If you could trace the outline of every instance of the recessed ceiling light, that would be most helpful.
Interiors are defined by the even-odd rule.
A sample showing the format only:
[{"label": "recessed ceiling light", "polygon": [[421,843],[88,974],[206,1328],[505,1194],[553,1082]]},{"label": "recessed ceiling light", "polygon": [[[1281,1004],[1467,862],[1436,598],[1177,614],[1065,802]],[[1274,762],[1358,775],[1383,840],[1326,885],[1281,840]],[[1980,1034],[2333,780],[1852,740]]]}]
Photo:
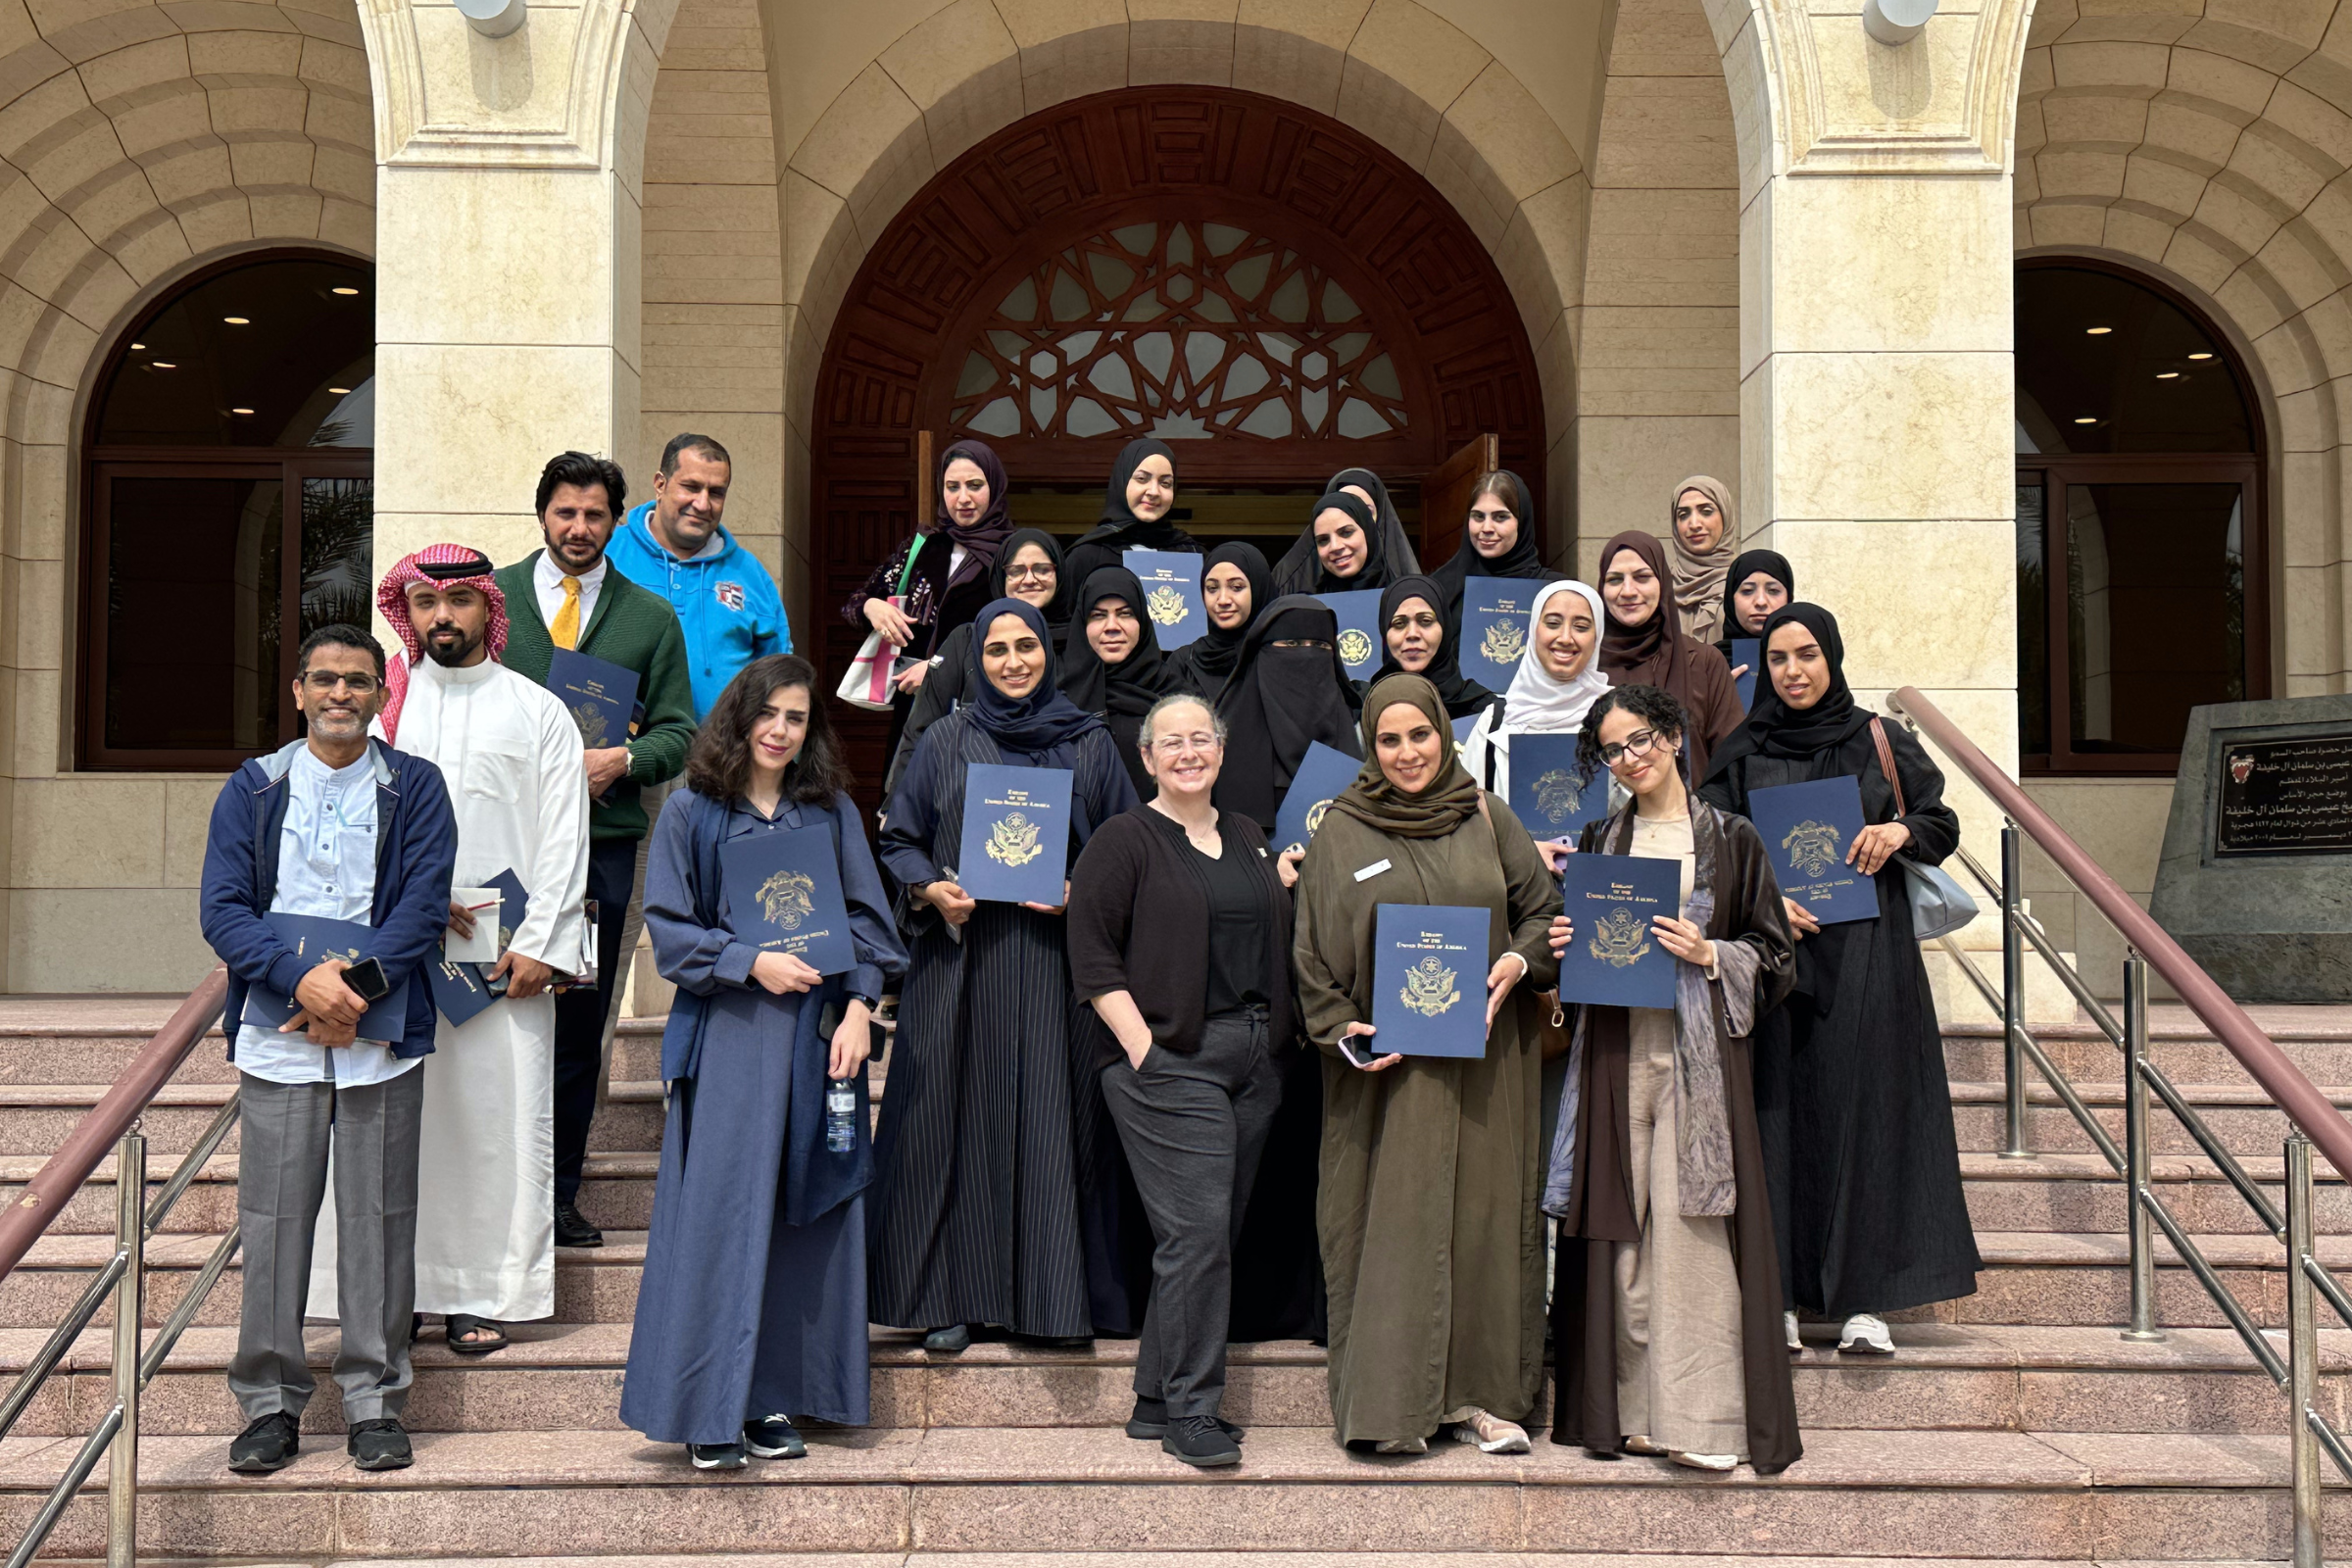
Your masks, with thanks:
[{"label": "recessed ceiling light", "polygon": [[177,368],[175,362],[151,361],[151,368],[161,369],[170,369]]},{"label": "recessed ceiling light", "polygon": [[229,316],[222,318],[225,324],[240,325],[250,324],[250,318],[239,316]]},{"label": "recessed ceiling light", "polygon": [[2191,361],[2208,361],[2215,357],[2211,352],[2198,352],[2189,354],[2186,358]]},{"label": "recessed ceiling light", "polygon": [[2157,372],[2156,378],[2160,380],[2168,380],[2180,378],[2180,372],[2175,371]]},{"label": "recessed ceiling light", "polygon": [[348,286],[336,286],[331,289],[332,293],[338,296],[351,297],[356,297],[360,292],[359,288]]},{"label": "recessed ceiling light", "polygon": [[134,351],[143,351],[146,347],[145,343],[133,342],[128,346]]},{"label": "recessed ceiling light", "polygon": [[347,387],[330,386],[325,389],[331,394],[340,396],[349,395],[352,389]]},{"label": "recessed ceiling light", "polygon": [[2095,416],[2081,416],[2072,421],[2079,425],[2088,425],[2096,423],[2097,421]]},{"label": "recessed ceiling light", "polygon": [[2092,326],[2085,329],[2087,335],[2106,335],[2112,332],[2113,328],[2109,326]]},{"label": "recessed ceiling light", "polygon": [[255,411],[250,408],[231,408],[232,415],[241,416],[249,416],[253,415]]}]

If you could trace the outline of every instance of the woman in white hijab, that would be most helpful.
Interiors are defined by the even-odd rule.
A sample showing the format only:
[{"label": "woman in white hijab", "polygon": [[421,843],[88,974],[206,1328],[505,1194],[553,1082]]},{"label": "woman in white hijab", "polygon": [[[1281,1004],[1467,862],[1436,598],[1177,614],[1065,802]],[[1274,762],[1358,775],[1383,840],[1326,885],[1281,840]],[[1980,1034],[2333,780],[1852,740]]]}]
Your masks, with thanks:
[{"label": "woman in white hijab", "polygon": [[[1598,591],[1579,581],[1557,580],[1540,587],[1530,612],[1531,635],[1514,677],[1499,701],[1484,710],[1462,748],[1461,762],[1471,775],[1494,794],[1508,799],[1511,736],[1524,733],[1572,734],[1579,732],[1588,709],[1610,685],[1595,657],[1607,622]],[[1548,858],[1556,862],[1565,846]]]}]

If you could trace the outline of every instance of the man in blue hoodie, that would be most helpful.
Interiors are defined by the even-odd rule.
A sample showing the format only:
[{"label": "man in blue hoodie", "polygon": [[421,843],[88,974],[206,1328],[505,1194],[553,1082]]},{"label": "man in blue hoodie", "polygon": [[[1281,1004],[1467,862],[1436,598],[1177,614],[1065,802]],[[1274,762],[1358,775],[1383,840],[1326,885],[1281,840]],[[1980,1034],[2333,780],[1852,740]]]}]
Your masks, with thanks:
[{"label": "man in blue hoodie", "polygon": [[683,628],[691,672],[697,722],[707,715],[732,677],[758,657],[793,652],[789,629],[773,576],[720,526],[731,477],[731,462],[724,446],[709,436],[683,432],[667,442],[654,484],[654,499],[631,510],[608,546],[608,559],[626,578],[669,600]]}]

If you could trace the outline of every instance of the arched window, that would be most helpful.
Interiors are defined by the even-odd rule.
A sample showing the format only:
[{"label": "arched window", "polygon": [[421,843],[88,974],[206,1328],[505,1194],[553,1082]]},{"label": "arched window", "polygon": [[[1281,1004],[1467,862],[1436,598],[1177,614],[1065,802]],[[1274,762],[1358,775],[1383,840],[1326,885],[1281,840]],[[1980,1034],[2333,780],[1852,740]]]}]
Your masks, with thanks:
[{"label": "arched window", "polygon": [[372,269],[345,258],[277,255],[246,257],[197,274],[143,314],[116,346],[90,406],[85,442],[78,749],[81,767],[221,770],[298,734],[290,688],[300,641],[321,624],[368,621],[372,517]]},{"label": "arched window", "polygon": [[2226,339],[2185,301],[2151,282],[2083,259],[2021,264],[2015,289],[2020,722],[2021,768],[2029,773],[2173,773],[2190,708],[2268,695],[2262,426],[2244,374]]}]

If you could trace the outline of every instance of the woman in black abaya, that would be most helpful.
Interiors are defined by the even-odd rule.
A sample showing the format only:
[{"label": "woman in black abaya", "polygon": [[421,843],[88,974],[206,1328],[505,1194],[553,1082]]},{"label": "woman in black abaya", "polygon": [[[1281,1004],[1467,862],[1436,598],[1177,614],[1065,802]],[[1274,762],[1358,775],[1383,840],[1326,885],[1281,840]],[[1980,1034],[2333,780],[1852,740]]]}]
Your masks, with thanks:
[{"label": "woman in black abaya", "polygon": [[1272,573],[1261,552],[1252,544],[1237,541],[1218,546],[1202,564],[1202,594],[1208,624],[1200,637],[1168,655],[1169,675],[1176,688],[1198,692],[1213,705],[1238,662],[1243,642],[1255,618],[1273,601]]},{"label": "woman in black abaya", "polygon": [[1172,519],[1177,490],[1174,451],[1166,442],[1146,438],[1129,442],[1122,450],[1108,479],[1098,525],[1069,547],[1064,565],[1069,582],[1082,586],[1097,568],[1120,564],[1125,551],[1137,549],[1200,555],[1201,546]]},{"label": "woman in black abaya", "polygon": [[[1842,1321],[1840,1350],[1892,1352],[1883,1313],[1974,1294],[1980,1259],[1963,1196],[1942,1046],[1897,856],[1928,865],[1939,864],[1958,845],[1958,819],[1942,800],[1942,774],[1903,726],[1881,722],[1853,701],[1842,667],[1843,646],[1833,614],[1800,602],[1781,609],[1765,623],[1758,699],[1746,724],[1713,753],[1700,798],[1744,816],[1757,788],[1845,776],[1857,778],[1866,825],[1846,860],[1874,877],[1880,913],[1871,919],[1823,926],[1793,903],[1784,901],[1797,946],[1794,995],[1757,1023],[1753,1039],[1756,1102],[1788,1314],[1786,1333],[1796,1346],[1795,1309]],[[1902,806],[1878,750],[1881,736],[1888,746]]]},{"label": "woman in black abaya", "polygon": [[1142,719],[1160,696],[1173,688],[1138,578],[1125,567],[1100,566],[1087,578],[1067,629],[1060,664],[1061,689],[1074,707],[1103,718],[1140,799],[1157,789],[1142,760],[1139,743]]},{"label": "woman in black abaya", "polygon": [[1358,684],[1358,706],[1371,685],[1393,673],[1419,674],[1433,683],[1452,721],[1478,714],[1495,703],[1495,693],[1460,672],[1456,627],[1446,622],[1444,591],[1432,577],[1416,575],[1397,580],[1383,591],[1378,623],[1384,642],[1384,660],[1370,681]]}]

